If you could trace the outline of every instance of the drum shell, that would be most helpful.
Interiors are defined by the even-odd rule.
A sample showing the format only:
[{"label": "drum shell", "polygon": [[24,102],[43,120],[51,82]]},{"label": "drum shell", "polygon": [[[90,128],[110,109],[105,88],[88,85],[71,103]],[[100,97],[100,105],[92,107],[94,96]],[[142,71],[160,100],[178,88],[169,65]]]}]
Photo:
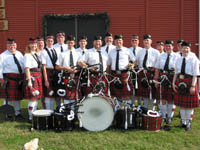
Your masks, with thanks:
[{"label": "drum shell", "polygon": [[53,129],[53,120],[52,116],[37,116],[33,115],[33,121],[32,119],[33,128],[37,130],[48,130]]},{"label": "drum shell", "polygon": [[143,128],[144,130],[153,131],[160,131],[161,126],[162,122],[162,117],[160,116],[156,117],[152,117],[147,115],[144,115],[143,118]]},{"label": "drum shell", "polygon": [[57,131],[63,131],[68,130],[68,129],[73,127],[73,125],[72,121],[71,121],[67,119],[67,115],[65,115],[61,113],[54,113],[53,116],[53,121],[54,129]]}]

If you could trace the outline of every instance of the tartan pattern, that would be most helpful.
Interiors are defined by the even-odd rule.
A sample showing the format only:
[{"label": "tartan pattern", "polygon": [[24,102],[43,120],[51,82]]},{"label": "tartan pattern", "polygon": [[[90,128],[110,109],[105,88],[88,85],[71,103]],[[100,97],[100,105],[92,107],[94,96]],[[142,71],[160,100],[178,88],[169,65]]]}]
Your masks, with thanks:
[{"label": "tartan pattern", "polygon": [[[174,102],[174,92],[172,86],[172,85],[168,86],[161,86],[161,97],[162,99],[167,101],[170,102]],[[159,99],[160,99],[160,87],[158,87],[156,91],[156,98]],[[167,76],[170,82],[172,83],[173,79],[173,75],[169,75]],[[160,77],[162,75],[167,75],[164,73],[160,73]]]},{"label": "tartan pattern", "polygon": [[112,75],[116,77],[119,77],[123,84],[123,89],[117,89],[114,84],[114,82],[111,83],[111,88],[110,86],[111,90],[111,96],[115,97],[119,99],[123,99],[123,100],[128,98],[129,100],[131,95],[132,97],[133,95],[133,85],[132,85],[130,80],[131,80],[129,77],[128,84],[130,88],[130,91],[128,91],[126,79],[127,79],[127,74],[128,74],[127,72],[119,74],[117,74],[113,72],[112,71]]},{"label": "tartan pattern", "polygon": [[[179,93],[175,93],[174,98],[175,105],[185,108],[197,108],[199,105],[199,98],[198,91],[198,87],[196,84],[195,89],[195,93],[191,95],[189,91],[185,94],[187,95],[180,95]],[[181,82],[185,82],[190,89],[192,82],[192,78],[187,78],[183,79],[177,78],[176,85],[179,86],[177,85]]]},{"label": "tartan pattern", "polygon": [[4,95],[5,97],[4,98],[8,101],[18,101],[23,99],[23,95],[22,84],[20,86],[19,82],[11,79],[8,79],[9,77],[11,78],[18,79],[23,81],[23,78],[24,74],[23,74],[7,73],[3,75],[7,77],[7,83],[5,90],[4,88],[5,95]]},{"label": "tartan pattern", "polygon": [[90,80],[90,84],[91,82],[90,87],[83,87],[87,89],[83,92],[86,92],[86,94],[93,93],[97,93],[100,91],[96,89],[94,89],[96,85],[97,85],[99,81],[104,81],[105,85],[106,85],[103,91],[102,91],[106,96],[108,93],[108,84],[104,76],[101,78],[101,76],[96,75],[98,74],[93,74],[91,73],[89,78]]},{"label": "tartan pattern", "polygon": [[55,72],[54,69],[46,69],[47,73],[47,77],[49,82],[49,86],[48,89],[45,85],[45,83],[42,84],[44,84],[43,87],[43,91],[44,95],[42,96],[50,98],[55,98],[55,95],[50,96],[49,93],[49,92],[53,90],[53,88],[52,84],[54,72]]},{"label": "tartan pattern", "polygon": [[[3,88],[0,84],[0,98],[5,98],[5,88]],[[4,82],[4,79],[2,79],[2,82]]]},{"label": "tartan pattern", "polygon": [[[80,85],[79,83],[79,87],[73,88],[75,89],[70,89],[66,87],[65,89],[66,93],[66,95],[64,97],[65,100],[75,100],[83,98],[82,97]],[[65,77],[66,80],[64,80],[65,85],[67,85],[67,84],[69,80],[70,74],[66,74]],[[77,86],[78,83],[78,81],[79,77],[78,74],[75,74],[74,78],[73,78],[75,81]],[[78,90],[77,92],[77,96],[76,94],[76,90]]]},{"label": "tartan pattern", "polygon": [[[139,75],[138,80],[138,84],[137,95],[135,95],[139,97],[148,98],[149,100],[150,96],[150,88],[146,88],[142,87],[142,83],[141,82],[142,80],[145,76],[144,72],[140,72]],[[152,90],[152,99],[156,99],[157,95],[156,97],[156,89],[154,85],[151,85],[152,89],[151,92]],[[153,75],[152,73],[148,71],[146,74],[146,75],[149,80],[152,80],[153,78],[154,73]]]},{"label": "tartan pattern", "polygon": [[39,95],[38,96],[34,96],[32,95],[32,91],[29,87],[28,89],[26,78],[25,76],[24,80],[24,84],[25,82],[24,87],[24,98],[27,99],[39,99],[43,97],[43,93],[42,80],[42,74],[39,70],[39,72],[33,71],[30,70],[31,77],[35,78],[34,79],[34,84],[32,81],[33,86],[32,86],[34,90],[38,90],[39,91]]}]

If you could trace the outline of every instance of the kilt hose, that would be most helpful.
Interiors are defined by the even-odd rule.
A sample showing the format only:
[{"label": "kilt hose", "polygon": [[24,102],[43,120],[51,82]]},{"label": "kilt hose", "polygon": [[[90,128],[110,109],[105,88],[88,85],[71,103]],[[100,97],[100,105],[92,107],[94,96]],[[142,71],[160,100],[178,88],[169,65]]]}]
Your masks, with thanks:
[{"label": "kilt hose", "polygon": [[[171,85],[167,86],[161,85],[161,94],[160,91],[160,85],[157,89],[156,92],[156,99],[160,99],[168,101],[166,102],[174,103],[174,92],[172,86],[172,84],[170,84]],[[160,76],[165,75],[167,75],[168,79],[169,79],[170,83],[172,83],[173,79],[173,75],[169,75],[165,74],[166,73],[160,73]]]},{"label": "kilt hose", "polygon": [[[197,83],[195,87],[195,92],[194,94],[190,94],[189,89],[185,95],[181,95],[177,92],[178,93],[175,93],[174,97],[174,101],[175,105],[180,106],[178,107],[189,108],[195,108],[199,107],[199,101],[198,88]],[[187,78],[183,79],[177,78],[176,85],[178,86],[179,83],[182,82],[186,83],[189,88],[190,89],[192,82],[192,78]]]},{"label": "kilt hose", "polygon": [[[24,83],[24,97],[25,99],[29,99],[33,100],[42,98],[43,96],[42,78],[42,74],[41,71],[38,71],[30,69],[30,74],[32,78],[31,81],[32,79],[32,89],[30,89],[27,85],[28,83],[26,79],[26,75],[25,77],[24,80],[25,85]],[[34,91],[37,91],[35,90],[39,91],[39,95],[35,96],[31,93]]]},{"label": "kilt hose", "polygon": [[80,85],[80,82],[78,86],[79,79],[79,75],[77,74],[76,73],[73,79],[75,80],[76,86],[75,88],[68,88],[67,85],[70,79],[68,78],[72,78],[70,76],[70,74],[65,74],[65,78],[64,82],[66,87],[65,89],[66,95],[64,97],[65,100],[74,100],[81,99],[82,97]]},{"label": "kilt hose", "polygon": [[[156,99],[156,89],[154,85],[150,84],[151,88],[151,92],[149,87],[147,88],[146,88],[142,86],[142,82],[141,82],[142,80],[145,76],[144,72],[142,70],[139,74],[138,81],[138,85],[137,94],[136,96],[144,98],[146,98],[150,99],[150,91],[152,94],[152,99]],[[149,71],[147,71],[146,74],[148,81],[151,80],[153,80],[154,73],[153,73]]]},{"label": "kilt hose", "polygon": [[19,101],[23,99],[23,89],[22,91],[23,84],[23,80],[24,74],[8,73],[7,73],[3,75],[4,77],[4,81],[8,80],[7,81],[7,84],[5,85],[5,89],[1,88],[3,89],[5,94],[4,93],[4,98],[8,101]]},{"label": "kilt hose", "polygon": [[102,92],[106,95],[108,95],[108,84],[104,76],[100,75],[97,74],[99,73],[90,73],[90,78],[89,76],[90,81],[90,85],[89,88],[86,84],[84,92],[86,93],[86,95],[90,93],[99,93],[100,90],[95,87],[97,87],[96,85],[101,81],[103,81],[105,83],[105,87]]},{"label": "kilt hose", "polygon": [[51,95],[49,95],[49,92],[54,91],[55,92],[54,88],[53,90],[53,85],[52,85],[54,78],[53,78],[55,71],[54,69],[47,69],[49,68],[46,69],[48,81],[49,82],[49,86],[48,89],[45,85],[45,81],[42,82],[44,82],[43,85],[44,83],[43,87],[43,91],[44,95],[42,96],[50,98],[55,98],[55,94]]},{"label": "kilt hose", "polygon": [[120,74],[115,73],[117,72],[112,71],[111,73],[114,77],[118,77],[121,81],[123,85],[123,88],[121,89],[117,89],[119,88],[115,87],[114,82],[112,82],[110,87],[111,91],[111,96],[114,97],[118,98],[119,99],[126,100],[130,100],[130,97],[133,96],[133,85],[131,84],[131,80],[129,77],[128,84],[130,88],[130,92],[128,89],[127,84],[127,80],[128,72],[123,72]]}]

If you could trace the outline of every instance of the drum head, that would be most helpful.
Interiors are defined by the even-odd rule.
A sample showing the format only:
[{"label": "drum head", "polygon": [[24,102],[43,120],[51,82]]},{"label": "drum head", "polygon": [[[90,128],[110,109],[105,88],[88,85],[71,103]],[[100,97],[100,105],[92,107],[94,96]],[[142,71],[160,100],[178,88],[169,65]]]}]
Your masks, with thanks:
[{"label": "drum head", "polygon": [[35,116],[52,116],[50,115],[54,112],[52,110],[48,110],[42,109],[41,110],[37,110],[32,113],[34,117]]},{"label": "drum head", "polygon": [[82,102],[82,106],[79,107],[79,112],[84,112],[82,113],[78,113],[78,117],[81,122],[83,127],[88,130],[91,131],[102,131],[108,128],[111,124],[113,120],[114,116],[114,111],[112,105],[105,99],[101,97],[90,97],[92,98],[87,98]]}]

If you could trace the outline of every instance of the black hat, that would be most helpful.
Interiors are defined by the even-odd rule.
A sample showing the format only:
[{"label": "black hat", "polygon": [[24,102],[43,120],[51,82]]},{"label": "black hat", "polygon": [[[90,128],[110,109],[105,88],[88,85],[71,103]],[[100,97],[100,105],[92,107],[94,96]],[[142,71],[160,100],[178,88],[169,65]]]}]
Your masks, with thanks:
[{"label": "black hat", "polygon": [[164,45],[163,41],[156,41],[156,44],[159,44],[163,46]]},{"label": "black hat", "polygon": [[107,32],[105,36],[105,37],[110,36],[112,36],[112,33]]},{"label": "black hat", "polygon": [[95,40],[102,40],[102,37],[98,35],[99,36],[95,36],[94,39]]},{"label": "black hat", "polygon": [[7,41],[8,44],[11,44],[16,43],[16,40],[13,38],[8,38]]},{"label": "black hat", "polygon": [[86,40],[87,42],[87,36],[84,36],[80,37],[80,40]]},{"label": "black hat", "polygon": [[41,36],[40,36],[36,38],[38,42],[39,41],[44,41],[44,38]]},{"label": "black hat", "polygon": [[37,42],[36,38],[31,38],[33,37],[29,38],[29,43],[37,43]]},{"label": "black hat", "polygon": [[133,36],[132,34],[132,39],[139,39],[139,36],[135,34]]},{"label": "black hat", "polygon": [[178,45],[180,43],[181,44],[185,41],[182,39],[178,39],[180,40],[177,40]]},{"label": "black hat", "polygon": [[189,42],[183,41],[185,42],[182,42],[181,46],[183,47],[184,46],[191,47],[191,43]]},{"label": "black hat", "polygon": [[58,31],[56,35],[56,37],[61,36],[65,36],[65,32],[63,31]]},{"label": "black hat", "polygon": [[119,35],[115,35],[114,37],[115,41],[117,39],[122,39],[123,37],[121,34]]},{"label": "black hat", "polygon": [[145,34],[143,37],[144,41],[146,39],[152,39],[152,36],[149,34]]},{"label": "black hat", "polygon": [[69,35],[68,37],[67,35],[67,41],[75,41],[76,39],[73,35]]},{"label": "black hat", "polygon": [[47,40],[48,39],[54,39],[54,36],[49,34],[47,34],[48,35],[44,38]]},{"label": "black hat", "polygon": [[166,39],[165,44],[169,44],[173,45],[174,44],[173,40],[167,40]]}]

